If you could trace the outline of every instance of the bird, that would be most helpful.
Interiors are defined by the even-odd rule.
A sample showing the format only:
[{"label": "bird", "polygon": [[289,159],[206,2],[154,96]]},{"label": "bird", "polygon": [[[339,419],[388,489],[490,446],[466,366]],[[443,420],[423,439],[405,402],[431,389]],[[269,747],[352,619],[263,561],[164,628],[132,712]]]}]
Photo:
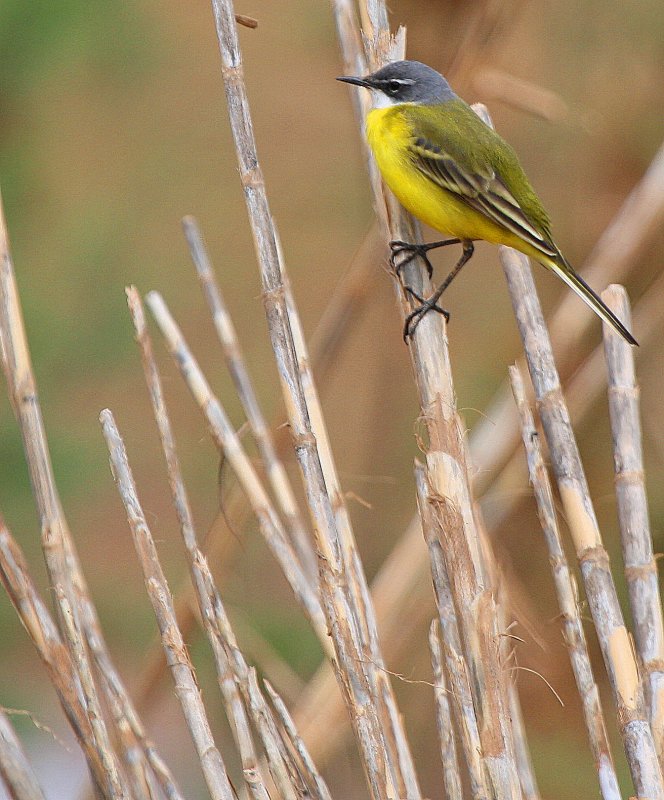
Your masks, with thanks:
[{"label": "bird", "polygon": [[405,319],[404,338],[408,342],[424,314],[432,310],[442,313],[449,321],[449,313],[438,305],[439,298],[474,253],[474,241],[482,240],[511,247],[533,258],[560,278],[603,320],[632,345],[638,344],[632,334],[568,262],[553,239],[549,217],[528,179],[513,148],[475,113],[471,107],[454,92],[445,78],[434,69],[418,61],[402,60],[390,63],[365,77],[341,76],[336,80],[366,88],[373,93],[374,105],[366,119],[367,139],[384,181],[407,211],[437,231],[451,238],[425,244],[391,241],[391,263],[399,274],[407,262],[419,255],[424,259],[430,278],[434,272],[427,253],[438,247],[461,244],[462,255],[448,276],[427,299],[407,287],[407,291],[421,304]]}]

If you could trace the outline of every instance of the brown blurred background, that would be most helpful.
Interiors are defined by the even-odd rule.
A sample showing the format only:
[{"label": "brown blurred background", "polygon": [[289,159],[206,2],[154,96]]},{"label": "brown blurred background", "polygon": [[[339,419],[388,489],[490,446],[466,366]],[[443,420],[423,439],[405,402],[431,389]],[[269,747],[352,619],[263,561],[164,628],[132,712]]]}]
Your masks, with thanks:
[{"label": "brown blurred background", "polygon": [[[189,212],[199,219],[268,416],[279,418],[280,402],[260,297],[260,286],[227,122],[212,13],[206,2],[66,0],[5,0],[0,8],[1,70],[0,175],[14,258],[59,488],[114,653],[129,684],[137,684],[155,629],[96,419],[103,406],[112,408],[125,437],[142,499],[174,587],[186,573],[160,454],[123,296],[125,284],[162,291],[238,427],[242,420],[187,253],[178,220]],[[482,2],[398,0],[391,4],[392,21],[408,26],[408,55],[440,69],[467,100],[487,102],[497,127],[515,146],[553,221],[556,237],[571,262],[579,267],[662,143],[664,96],[664,10],[660,2]],[[342,69],[328,3],[283,1],[236,7],[260,20],[257,30],[241,30],[246,76],[262,165],[305,329],[312,335],[338,283],[370,229],[373,214],[347,88],[333,81]],[[366,296],[320,388],[344,487],[367,503],[350,501],[356,533],[371,578],[413,515],[416,400],[392,291],[378,250]],[[542,681],[525,672],[518,675],[536,768],[544,796],[561,799],[598,794],[559,628],[549,576],[524,471],[517,513],[492,533],[497,551],[521,584],[545,651],[523,629],[518,663],[542,671],[566,703],[562,709]],[[477,422],[518,352],[518,337],[495,250],[484,244],[446,299],[453,316],[449,334],[459,403],[469,429]],[[216,566],[223,594],[243,631],[255,630],[304,681],[318,664],[318,648],[252,524],[237,529],[232,561]],[[214,521],[219,506],[218,457],[200,417],[159,345],[166,388],[200,534]],[[0,597],[3,644],[0,703],[29,710],[67,740],[62,714],[5,595]],[[18,432],[7,399],[0,406],[0,508],[28,553],[45,593],[37,524]],[[643,405],[646,464],[656,550],[664,522],[662,400],[664,369],[660,335],[637,353]],[[598,514],[615,566],[619,566],[607,408],[603,399],[577,432]],[[429,687],[404,683],[398,687],[427,797],[440,797],[440,778]],[[78,754],[26,720],[17,720],[50,797],[69,797],[83,774]],[[186,788],[201,785],[167,677],[146,720]],[[496,100],[489,81],[497,69],[552,92],[552,121]],[[425,619],[417,628],[404,619],[404,650],[388,667],[412,680],[429,680]],[[336,797],[364,797],[351,741],[325,769]],[[664,236],[651,237],[627,283],[634,303],[660,272]],[[207,653],[194,639],[192,649],[221,737],[224,731]],[[567,290],[538,268],[536,278],[546,310]],[[601,338],[599,321],[573,358],[566,361],[567,376]],[[483,508],[489,522],[506,498],[489,492]],[[222,494],[233,484],[232,475],[223,472]],[[445,253],[434,261],[444,273]]]}]

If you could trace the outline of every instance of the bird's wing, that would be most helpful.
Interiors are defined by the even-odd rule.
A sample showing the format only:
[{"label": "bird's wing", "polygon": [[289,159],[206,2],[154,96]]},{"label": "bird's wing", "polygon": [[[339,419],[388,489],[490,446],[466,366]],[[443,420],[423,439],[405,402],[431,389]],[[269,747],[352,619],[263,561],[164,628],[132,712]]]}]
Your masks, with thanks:
[{"label": "bird's wing", "polygon": [[461,164],[442,146],[434,143],[424,136],[419,136],[412,140],[409,149],[415,165],[425,176],[446,190],[456,195],[470,206],[484,215],[494,222],[510,231],[524,240],[544,255],[554,257],[558,255],[558,251],[553,243],[531,221],[499,175],[489,167],[471,169]]}]

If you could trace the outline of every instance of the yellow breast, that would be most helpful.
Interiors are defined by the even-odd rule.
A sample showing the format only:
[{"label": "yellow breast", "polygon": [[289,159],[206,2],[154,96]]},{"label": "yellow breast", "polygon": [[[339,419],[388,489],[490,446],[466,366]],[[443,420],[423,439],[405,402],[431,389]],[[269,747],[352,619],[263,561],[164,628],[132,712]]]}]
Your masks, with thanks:
[{"label": "yellow breast", "polygon": [[439,186],[417,169],[411,158],[408,147],[413,137],[410,124],[398,105],[373,110],[367,115],[366,126],[367,138],[385,182],[407,210],[428,225],[443,234],[462,239],[481,239],[492,242],[508,244],[523,249],[523,242],[470,206],[457,196]]}]

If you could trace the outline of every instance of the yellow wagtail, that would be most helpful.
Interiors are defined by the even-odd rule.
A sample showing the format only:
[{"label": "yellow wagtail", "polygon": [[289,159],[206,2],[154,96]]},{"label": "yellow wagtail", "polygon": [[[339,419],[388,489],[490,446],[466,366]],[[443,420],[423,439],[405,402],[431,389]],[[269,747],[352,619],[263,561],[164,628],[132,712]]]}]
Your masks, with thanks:
[{"label": "yellow wagtail", "polygon": [[[433,271],[426,253],[437,247],[458,243],[462,245],[462,256],[448,276],[427,300],[407,289],[421,304],[405,319],[404,338],[411,336],[422,317],[432,309],[449,316],[437,303],[443,292],[474,253],[473,241],[482,240],[512,247],[535,259],[560,277],[606,322],[631,344],[638,344],[633,336],[566,260],[553,240],[548,216],[531,186],[512,147],[480,119],[470,106],[455,94],[444,77],[430,67],[415,61],[397,61],[365,77],[341,77],[337,80],[367,88],[374,94],[374,107],[366,119],[367,138],[385,182],[408,211],[433,228],[454,238],[427,244],[392,242],[392,263],[398,271],[417,254],[424,258],[430,277]],[[397,267],[394,257],[401,253],[407,254]]]}]

